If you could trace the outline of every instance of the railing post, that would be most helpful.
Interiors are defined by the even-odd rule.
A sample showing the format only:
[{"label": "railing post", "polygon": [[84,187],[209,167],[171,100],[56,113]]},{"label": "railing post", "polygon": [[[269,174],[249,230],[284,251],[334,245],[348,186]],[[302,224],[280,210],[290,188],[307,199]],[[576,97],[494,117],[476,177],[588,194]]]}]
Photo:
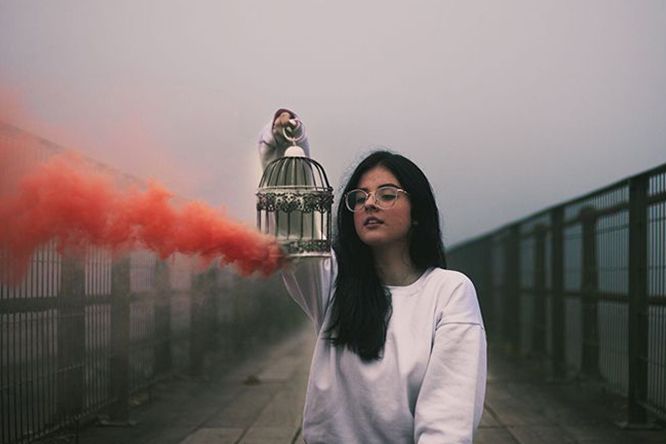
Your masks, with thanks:
[{"label": "railing post", "polygon": [[209,291],[205,306],[207,315],[209,320],[207,325],[209,329],[206,334],[207,346],[209,350],[219,350],[220,324],[219,314],[220,302],[219,269],[216,265],[209,270],[207,280],[208,278]]},{"label": "railing post", "polygon": [[84,373],[85,341],[85,278],[83,265],[81,261],[67,251],[62,255],[60,293],[58,297],[58,317],[57,340],[58,344],[57,363],[57,375],[58,411],[61,421],[77,417],[82,411],[83,407]]},{"label": "railing post", "polygon": [[109,416],[111,421],[118,424],[129,423],[129,367],[130,303],[130,261],[128,256],[112,263],[111,276],[111,346],[110,369],[110,397],[113,401],[109,408]]},{"label": "railing post", "polygon": [[596,246],[596,236],[597,214],[594,207],[586,206],[580,210],[579,216],[582,226],[582,283],[581,288],[582,298],[582,327],[583,331],[582,346],[582,357],[581,370],[583,374],[592,377],[600,376],[599,367],[598,307],[598,270]]},{"label": "railing post", "polygon": [[155,295],[154,310],[155,332],[155,373],[160,374],[169,372],[172,367],[171,344],[171,286],[170,286],[168,265],[166,261],[158,260],[156,264],[155,281]]},{"label": "railing post", "polygon": [[564,239],[563,235],[564,227],[564,207],[556,207],[551,212],[551,329],[552,367],[553,377],[560,380],[566,376],[564,331],[565,327],[564,280]]},{"label": "railing post", "polygon": [[196,276],[193,282],[190,339],[190,373],[194,376],[201,376],[203,369],[203,364],[205,359],[206,353],[213,349],[217,349],[218,321],[217,317],[218,313],[217,294],[216,290],[217,278],[217,268],[213,266],[206,271]]},{"label": "railing post", "polygon": [[641,175],[631,179],[629,185],[629,270],[628,327],[629,333],[628,344],[629,366],[628,403],[628,424],[645,424],[647,420],[647,414],[644,405],[646,401],[648,373],[647,361],[648,347],[649,307],[647,287],[648,272],[647,268],[648,242],[648,194],[649,176]]},{"label": "railing post", "polygon": [[500,328],[496,328],[496,315],[494,303],[493,286],[493,247],[492,236],[488,236],[482,240],[481,254],[482,268],[480,272],[482,273],[482,285],[481,290],[483,294],[484,307],[481,307],[484,320],[485,327],[489,335],[493,335]]},{"label": "railing post", "polygon": [[207,273],[199,273],[193,277],[192,288],[190,295],[190,372],[191,376],[200,376],[202,372],[205,352],[205,325],[206,315],[204,306],[208,291]]},{"label": "railing post", "polygon": [[519,354],[521,349],[521,324],[520,320],[521,310],[520,285],[520,250],[519,246],[520,236],[520,225],[516,224],[509,228],[509,232],[505,239],[505,263],[504,290],[503,327],[505,338],[509,340],[510,347],[514,353]]},{"label": "railing post", "polygon": [[509,346],[512,336],[512,329],[515,319],[512,319],[513,315],[513,308],[510,287],[510,264],[511,257],[510,236],[508,231],[503,237],[501,241],[502,249],[502,262],[503,262],[501,290],[501,301],[499,305],[501,306],[501,330],[502,342],[509,350]]},{"label": "railing post", "polygon": [[504,251],[505,242],[503,236],[495,233],[490,240],[492,250],[493,270],[492,292],[493,304],[493,315],[494,337],[500,339],[506,339],[506,332],[504,320],[506,316],[505,284],[504,280],[506,275],[505,270],[506,265],[505,262],[506,255]]},{"label": "railing post", "polygon": [[536,225],[534,234],[535,238],[534,265],[534,291],[533,296],[534,300],[533,311],[533,332],[532,351],[536,356],[541,356],[545,353],[546,333],[546,296],[545,273],[545,242],[547,227],[542,223]]}]

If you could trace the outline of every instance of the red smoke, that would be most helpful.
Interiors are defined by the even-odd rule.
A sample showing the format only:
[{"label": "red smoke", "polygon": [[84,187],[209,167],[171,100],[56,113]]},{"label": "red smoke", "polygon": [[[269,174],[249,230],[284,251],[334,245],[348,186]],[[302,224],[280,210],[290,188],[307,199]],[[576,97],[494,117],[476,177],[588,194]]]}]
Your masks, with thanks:
[{"label": "red smoke", "polygon": [[[85,245],[104,247],[118,252],[140,247],[154,251],[163,259],[177,252],[201,257],[204,261],[209,262],[219,257],[222,263],[235,264],[244,275],[257,271],[267,275],[276,270],[281,262],[281,253],[275,240],[261,234],[253,228],[231,220],[216,210],[201,202],[190,202],[180,206],[174,205],[172,193],[155,184],[150,184],[146,190],[122,187],[109,175],[93,171],[79,159],[71,154],[60,154],[21,173],[15,180],[0,180],[0,245],[7,249],[12,259],[9,272],[9,281],[16,282],[24,276],[35,248],[55,238],[60,249],[69,248],[80,251]],[[16,147],[9,140],[0,138],[0,158],[2,171],[21,170],[12,167],[12,159],[17,158]]]}]

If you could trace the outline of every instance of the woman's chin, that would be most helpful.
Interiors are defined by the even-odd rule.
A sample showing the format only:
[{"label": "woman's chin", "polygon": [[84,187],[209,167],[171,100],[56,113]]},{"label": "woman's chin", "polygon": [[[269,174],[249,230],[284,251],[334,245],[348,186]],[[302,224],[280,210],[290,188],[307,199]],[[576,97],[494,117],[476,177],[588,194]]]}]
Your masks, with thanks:
[{"label": "woman's chin", "polygon": [[364,234],[360,238],[362,242],[370,247],[381,247],[391,243],[391,239],[388,239],[383,233],[379,233],[371,231],[371,232],[362,233]]},{"label": "woman's chin", "polygon": [[381,240],[376,238],[375,236],[359,236],[361,242],[370,247],[380,244],[381,244]]}]

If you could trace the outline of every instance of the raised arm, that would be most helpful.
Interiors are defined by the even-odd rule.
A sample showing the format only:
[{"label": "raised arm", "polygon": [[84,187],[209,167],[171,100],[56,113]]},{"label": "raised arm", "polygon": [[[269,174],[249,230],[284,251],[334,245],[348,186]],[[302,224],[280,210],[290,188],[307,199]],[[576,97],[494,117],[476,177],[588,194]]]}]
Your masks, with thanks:
[{"label": "raised arm", "polygon": [[[333,254],[329,259],[317,258],[303,258],[291,261],[282,271],[282,277],[286,288],[294,301],[299,305],[312,321],[317,332],[321,327],[331,294],[336,271],[336,262]],[[283,156],[286,150],[293,143],[285,137],[285,133],[290,137],[299,140],[295,143],[304,150],[305,154],[309,157],[309,145],[304,125],[292,111],[282,108],[276,111],[272,119],[261,131],[258,142],[258,149],[263,169],[272,161]]]},{"label": "raised arm", "polygon": [[330,258],[311,258],[301,259],[285,268],[282,272],[283,281],[288,292],[292,298],[303,310],[312,321],[316,332],[320,331],[332,296],[334,284],[337,273],[337,263],[333,249]]}]

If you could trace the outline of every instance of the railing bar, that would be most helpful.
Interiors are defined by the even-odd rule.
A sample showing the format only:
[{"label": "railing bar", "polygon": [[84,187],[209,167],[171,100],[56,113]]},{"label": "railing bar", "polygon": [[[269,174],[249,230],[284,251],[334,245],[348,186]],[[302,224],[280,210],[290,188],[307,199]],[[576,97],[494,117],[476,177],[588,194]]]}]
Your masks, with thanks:
[{"label": "railing bar", "polygon": [[25,313],[25,334],[26,338],[25,343],[25,366],[26,384],[25,388],[26,396],[25,394],[26,412],[26,436],[29,438],[32,433],[30,432],[33,421],[34,405],[31,401],[32,397],[32,387],[33,383],[32,376],[33,365],[32,356],[32,343],[33,337],[31,329],[32,319],[32,313]]},{"label": "railing bar", "polygon": [[47,357],[45,353],[45,348],[44,331],[46,316],[46,312],[40,312],[37,321],[37,329],[36,329],[39,340],[40,348],[39,346],[37,358],[39,363],[38,372],[39,384],[37,388],[37,397],[39,400],[39,409],[38,416],[39,430],[42,429],[46,420],[46,407],[44,387],[45,387],[44,380],[45,365],[47,362]]},{"label": "railing bar", "polygon": [[[49,373],[50,378],[49,391],[50,403],[52,415],[51,424],[55,426],[59,421],[59,413],[58,411],[56,390],[57,382],[57,362],[59,350],[57,340],[59,311],[56,307],[49,310],[51,319],[50,326],[51,333],[50,336],[50,353],[51,359],[49,359],[50,364]],[[62,274],[62,269],[61,254],[56,254],[60,265],[59,274]],[[55,298],[59,303],[59,288]]]},{"label": "railing bar", "polygon": [[[0,313],[0,364],[3,371],[0,375],[0,405],[5,411],[9,409],[9,386],[9,349],[8,344],[9,328],[8,315]],[[10,426],[9,421],[9,415],[0,415],[1,434],[3,442],[9,442],[9,430]]]},{"label": "railing bar", "polygon": [[17,313],[12,313],[12,328],[13,332],[12,339],[12,350],[11,354],[12,364],[13,372],[12,370],[13,384],[13,388],[12,393],[13,397],[14,427],[14,436],[20,436],[19,417],[19,408],[17,398],[17,378],[16,376],[18,372],[17,369],[17,361],[16,332],[16,319]]},{"label": "railing bar", "polygon": [[21,313],[21,321],[19,341],[19,356],[20,374],[20,398],[19,398],[21,405],[21,434],[24,438],[27,434],[29,415],[28,396],[27,391],[28,393],[28,347],[29,339],[27,331],[27,319],[28,313]]}]

